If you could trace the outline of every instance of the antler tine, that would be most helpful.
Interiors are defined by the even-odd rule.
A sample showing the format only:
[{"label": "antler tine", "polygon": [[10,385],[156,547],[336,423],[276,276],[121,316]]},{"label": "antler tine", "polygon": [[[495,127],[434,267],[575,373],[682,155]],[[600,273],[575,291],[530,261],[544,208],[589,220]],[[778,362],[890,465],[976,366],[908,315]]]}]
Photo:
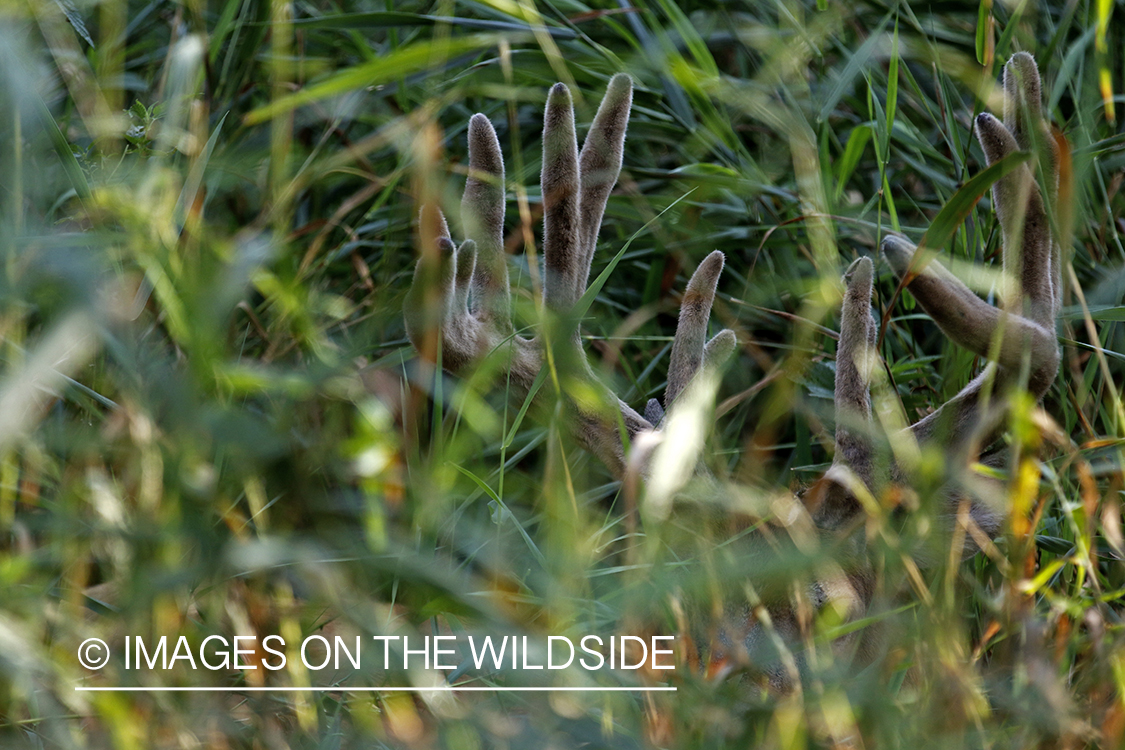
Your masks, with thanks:
[{"label": "antler tine", "polygon": [[[704,359],[706,333],[718,281],[726,259],[721,251],[714,251],[699,265],[689,281],[682,299],[678,324],[671,351],[667,387],[665,393],[665,407],[670,407],[698,371]],[[709,343],[713,346],[713,356],[725,351],[728,357],[732,347],[733,332],[724,331]],[[720,335],[723,339],[718,343]]]},{"label": "antler tine", "polygon": [[448,317],[448,302],[446,293],[450,276],[454,269],[455,257],[447,223],[441,211],[434,206],[424,205],[419,212],[419,236],[423,246],[435,247],[437,254],[438,291],[435,297],[427,299],[426,290],[435,288],[431,277],[432,255],[422,254],[417,263],[411,287],[408,291],[404,308],[404,321],[407,335],[415,348],[420,352],[428,350],[425,343],[427,333]]},{"label": "antler tine", "polygon": [[512,332],[507,266],[503,247],[504,205],[504,165],[499,143],[494,128],[486,116],[479,113],[470,118],[468,130],[469,154],[469,174],[462,200],[462,219],[467,235],[476,241],[475,264],[471,273],[471,281],[473,313],[490,322],[500,332],[506,334]]},{"label": "antler tine", "polygon": [[[935,259],[908,284],[911,292],[947,337],[981,357],[989,357],[997,329],[1003,327],[1000,350],[997,361],[1000,366],[1017,373],[1023,362],[1026,346],[1030,346],[1032,355],[1029,388],[1037,397],[1046,392],[1054,378],[1058,363],[1057,343],[1052,331],[1035,322],[992,306],[980,298]],[[901,237],[887,236],[882,243],[883,253],[900,279],[908,272],[916,247]]]},{"label": "antler tine", "polygon": [[[1042,113],[1041,90],[1041,79],[1034,57],[1026,52],[1018,52],[1011,57],[1005,68],[1004,83],[1006,96],[1004,122],[1013,133],[1021,149],[1032,150],[1037,148],[1048,160],[1044,173],[1046,177],[1045,190],[1052,204],[1057,194],[1059,174],[1059,148]],[[1061,305],[1061,267],[1060,248],[1057,241],[1052,241],[1050,249],[1051,274],[1042,276],[1042,280],[1050,284],[1051,305],[1048,310],[1043,304],[1042,314],[1048,318],[1051,327]],[[1046,300],[1046,295],[1041,293],[1040,298]]]},{"label": "antler tine", "polygon": [[873,264],[869,258],[862,257],[853,262],[845,274],[846,289],[841,310],[841,327],[836,359],[835,392],[836,430],[835,434],[836,452],[834,463],[842,463],[850,468],[869,488],[873,487],[874,464],[870,430],[872,422],[872,411],[869,386],[871,358],[875,356],[873,345],[876,327],[871,311],[871,300],[873,285]]},{"label": "antler tine", "polygon": [[469,302],[470,290],[475,269],[477,246],[473,239],[466,239],[456,251],[455,274],[452,303],[446,320],[467,317],[469,313]]},{"label": "antler tine", "polygon": [[1004,123],[1014,136],[1020,149],[1029,150],[1035,147],[1033,129],[1037,129],[1042,132],[1043,123],[1041,97],[1041,82],[1036,62],[1028,52],[1017,52],[1011,56],[1004,70]]},{"label": "antler tine", "polygon": [[442,211],[434,205],[427,204],[421,207],[419,214],[419,230],[422,241],[426,242],[442,238],[451,239],[451,235],[447,221]]},{"label": "antler tine", "polygon": [[573,108],[569,91],[563,83],[557,83],[550,90],[546,106],[543,137],[543,163],[541,175],[541,185],[544,209],[544,253],[546,274],[544,292],[547,306],[556,312],[567,313],[582,293],[578,285],[579,268],[584,256],[579,244],[578,191],[579,180],[577,144]]},{"label": "antler tine", "polygon": [[[507,381],[515,393],[526,393],[540,369],[541,355],[534,341],[513,334],[506,262],[503,248],[504,168],[496,133],[487,118],[477,113],[469,120],[469,174],[462,201],[463,224],[472,237],[455,250],[444,215],[434,206],[424,206],[420,213],[419,234],[423,251],[403,308],[408,337],[418,351],[433,357],[434,331],[440,334],[442,368],[457,374],[505,344],[510,345],[506,350]],[[438,263],[434,264],[434,249]]]},{"label": "antler tine", "polygon": [[870,393],[871,358],[875,357],[876,325],[871,313],[871,298],[873,286],[873,266],[869,258],[860,258],[853,262],[844,274],[845,290],[841,308],[841,326],[836,358],[835,389],[835,453],[832,466],[825,475],[826,481],[810,496],[813,518],[821,529],[840,529],[862,509],[857,497],[857,480],[871,492],[877,492],[874,448],[872,440],[872,411]]},{"label": "antler tine", "polygon": [[620,174],[623,161],[624,143],[632,101],[632,79],[624,73],[613,76],[596,114],[579,156],[580,193],[579,200],[579,246],[581,254],[577,283],[579,296],[585,290],[599,230],[609,196]]},{"label": "antler tine", "polygon": [[[430,352],[431,333],[440,328],[444,369],[456,373],[506,344],[508,382],[516,395],[526,395],[542,367],[544,338],[529,339],[514,334],[503,241],[504,197],[504,165],[495,131],[485,115],[477,114],[469,122],[469,174],[462,201],[463,224],[469,238],[455,251],[443,216],[435,209],[424,209],[421,221],[423,256],[406,299],[405,312],[408,336],[419,351]],[[545,120],[542,180],[545,215],[544,252],[546,267],[545,298],[553,314],[566,316],[584,291],[589,265],[605,203],[619,173],[632,86],[627,76],[615,76],[597,115],[580,166],[571,98],[566,85],[558,84],[549,91]],[[586,396],[565,400],[574,434],[618,477],[625,473],[625,449],[622,432],[630,439],[654,426],[617,397],[596,379],[577,340],[577,320],[574,324],[575,357],[567,359],[574,369],[572,374],[590,383],[604,397],[591,402]],[[716,337],[703,352],[704,367],[733,350],[733,334]],[[439,264],[433,265],[433,248],[437,247]]]},{"label": "antler tine", "polygon": [[438,292],[432,300],[425,299],[424,295],[425,289],[436,286],[423,280],[431,278],[430,273],[431,266],[429,260],[424,256],[419,259],[415,270],[414,281],[407,295],[407,307],[403,310],[407,336],[418,350],[423,351],[426,332],[440,322],[448,319],[450,312],[449,302],[453,288],[453,278],[455,271],[455,249],[449,237],[440,237],[436,240],[438,255],[438,270],[436,288]]},{"label": "antler tine", "polygon": [[729,329],[723,329],[705,345],[701,370],[705,372],[713,372],[724,366],[733,354],[737,346],[737,338],[735,332]]}]

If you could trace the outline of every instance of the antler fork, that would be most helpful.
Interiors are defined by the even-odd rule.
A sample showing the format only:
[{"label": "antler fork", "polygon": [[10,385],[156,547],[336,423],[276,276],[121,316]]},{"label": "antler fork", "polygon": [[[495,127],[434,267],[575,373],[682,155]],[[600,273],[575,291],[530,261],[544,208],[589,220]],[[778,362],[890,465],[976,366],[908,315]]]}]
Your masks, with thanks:
[{"label": "antler fork", "polygon": [[[915,440],[924,444],[940,439],[949,452],[963,458],[991,443],[1002,418],[1004,399],[984,399],[985,393],[1023,382],[1034,399],[1042,399],[1057,374],[1061,354],[1053,328],[1061,302],[1060,249],[1050,230],[1044,197],[1035,179],[1033,165],[1022,164],[992,186],[993,204],[1001,223],[1003,278],[1007,280],[999,308],[986,303],[937,261],[916,256],[914,245],[900,236],[886,236],[881,245],[890,266],[948,338],[989,361],[987,367],[953,398],[909,428]],[[867,430],[853,427],[872,421],[865,360],[874,344],[874,322],[870,316],[870,271],[859,268],[853,264],[842,314],[841,340],[837,360],[837,462],[847,465],[873,490],[879,482],[872,474],[874,459]],[[975,131],[989,165],[1018,150],[1045,150],[1050,158],[1043,168],[1049,198],[1057,189],[1057,161],[1053,141],[1041,112],[1040,76],[1033,56],[1020,52],[1012,56],[1004,70],[1005,111],[1003,123],[987,112],[978,116]],[[997,533],[1001,516],[977,503],[972,506],[972,517],[988,535]],[[849,492],[822,511],[837,521],[853,514],[858,506]],[[894,467],[894,479],[902,482],[902,467]]]},{"label": "antler fork", "polygon": [[[570,427],[582,443],[618,477],[624,476],[626,460],[625,442],[654,427],[664,414],[658,403],[648,405],[645,418],[610,392],[595,376],[579,341],[578,321],[570,320],[576,304],[585,292],[602,217],[622,165],[625,133],[632,101],[632,81],[622,73],[612,78],[580,153],[578,150],[571,94],[564,84],[557,84],[549,91],[544,120],[541,184],[544,207],[544,299],[549,316],[562,324],[551,344],[564,393],[577,381],[592,385],[605,409],[580,396],[566,398]],[[469,122],[469,174],[462,202],[462,219],[468,238],[455,250],[444,216],[423,211],[423,221],[434,221],[441,260],[436,282],[440,291],[432,304],[427,304],[425,255],[421,260],[405,304],[406,330],[414,346],[423,352],[427,333],[436,325],[440,330],[443,367],[456,375],[494,353],[503,359],[516,397],[525,398],[546,359],[547,336],[542,333],[530,339],[515,333],[511,318],[507,268],[503,247],[505,194],[503,161],[497,136],[487,117],[476,113]],[[704,260],[689,281],[672,350],[665,404],[671,404],[702,366],[717,366],[733,352],[736,337],[727,329],[705,344],[708,320],[724,258],[717,250]]]},{"label": "antler fork", "polygon": [[[1003,276],[1015,279],[1003,295],[1000,309],[987,304],[935,260],[923,266],[912,244],[896,235],[885,238],[881,246],[893,270],[950,339],[990,361],[985,370],[939,409],[906,429],[919,443],[939,443],[954,459],[967,459],[990,443],[1003,415],[1004,398],[984,398],[990,387],[1001,397],[1003,387],[1024,383],[1034,399],[1042,399],[1058,371],[1060,354],[1053,328],[1061,301],[1060,250],[1050,231],[1045,202],[1031,166],[1023,164],[996,183],[991,194],[1002,228]],[[873,263],[861,257],[846,272],[835,377],[836,449],[832,467],[806,500],[815,524],[825,536],[852,529],[863,512],[858,493],[878,497],[891,481],[904,483],[908,469],[880,460],[873,439],[876,433],[869,384],[878,363],[876,348],[877,327],[871,312]],[[1017,52],[1004,68],[1005,108],[1003,123],[988,113],[978,116],[975,130],[990,165],[1019,149],[1045,148],[1050,160],[1044,166],[1047,196],[1052,198],[1057,187],[1057,158],[1041,111],[1039,74],[1033,57]],[[783,689],[792,686],[804,658],[798,653],[787,670],[771,652],[762,630],[763,614],[744,612],[725,621],[710,658],[709,672],[731,669],[730,660],[762,670],[774,686]],[[840,549],[847,557],[835,574],[822,575],[807,588],[806,595],[816,610],[830,603],[849,619],[864,615],[875,591],[873,570],[858,544],[847,543]],[[949,487],[942,516],[952,518],[967,494],[971,517],[988,537],[997,534],[1003,516],[983,503],[966,487]],[[772,628],[791,642],[799,641],[800,620],[791,602],[767,606]],[[833,647],[845,652],[857,643],[853,635],[836,640]],[[966,554],[977,551],[973,536],[966,539]],[[863,649],[874,649],[875,641],[864,638]]]}]

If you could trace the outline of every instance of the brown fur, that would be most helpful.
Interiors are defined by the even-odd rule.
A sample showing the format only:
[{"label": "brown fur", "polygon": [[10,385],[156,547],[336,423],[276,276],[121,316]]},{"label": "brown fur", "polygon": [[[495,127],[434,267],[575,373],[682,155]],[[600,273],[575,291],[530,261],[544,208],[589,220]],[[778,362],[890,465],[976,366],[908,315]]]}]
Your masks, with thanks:
[{"label": "brown fur", "polygon": [[484,116],[478,113],[469,120],[469,174],[462,201],[462,221],[467,235],[475,241],[477,247],[474,268],[471,277],[474,315],[489,322],[498,330],[509,334],[511,330],[510,297],[506,260],[503,247],[504,215],[505,211],[504,166],[498,139],[490,121]]},{"label": "brown fur", "polygon": [[584,254],[579,245],[579,218],[578,199],[579,183],[578,156],[573,109],[570,95],[566,86],[560,83],[551,88],[544,118],[543,159],[541,186],[544,214],[543,242],[546,274],[544,285],[545,301],[550,309],[563,314],[567,313],[584,291],[577,288],[579,274]]},{"label": "brown fur", "polygon": [[583,145],[579,158],[581,180],[579,245],[582,251],[581,269],[577,279],[580,290],[584,290],[588,282],[588,276],[606,203],[622,167],[625,135],[632,103],[632,83],[627,75],[619,74],[612,78]]}]

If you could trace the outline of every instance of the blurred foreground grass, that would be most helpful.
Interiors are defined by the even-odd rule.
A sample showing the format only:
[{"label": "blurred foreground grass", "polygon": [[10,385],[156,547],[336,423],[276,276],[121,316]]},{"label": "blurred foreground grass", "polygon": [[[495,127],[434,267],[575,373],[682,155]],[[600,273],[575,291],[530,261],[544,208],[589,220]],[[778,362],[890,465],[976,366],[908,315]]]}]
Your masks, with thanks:
[{"label": "blurred foreground grass", "polygon": [[[577,2],[160,2],[17,0],[0,10],[0,362],[0,743],[5,747],[333,747],[810,746],[946,747],[1119,746],[1125,733],[1122,531],[1125,355],[1125,134],[1118,119],[1125,89],[1121,2],[933,4],[642,1],[592,8]],[[825,621],[802,693],[769,696],[747,680],[708,681],[680,664],[674,694],[378,695],[359,693],[75,693],[74,686],[434,685],[433,672],[309,674],[294,657],[283,671],[125,670],[124,636],[282,635],[292,645],[306,635],[674,633],[742,584],[788,586],[816,563],[805,554],[747,571],[735,534],[701,517],[763,512],[780,489],[809,484],[830,461],[832,362],[840,270],[892,228],[918,239],[941,206],[982,164],[969,124],[993,99],[1001,62],[1019,48],[1038,55],[1048,108],[1072,146],[1074,213],[1063,320],[1064,366],[1040,413],[1016,410],[1012,439],[1041,451],[1032,473],[1011,478],[1012,523],[989,554],[912,574],[915,550],[937,547],[929,495],[904,526],[873,518],[867,538],[882,562],[876,624],[891,634],[889,652],[857,674],[832,660]],[[594,272],[639,231],[584,324],[589,346],[622,397],[637,407],[662,389],[678,293],[694,264],[717,247],[728,255],[716,316],[745,343],[721,388],[727,411],[714,428],[712,468],[742,490],[638,538],[607,474],[540,417],[515,424],[516,410],[493,394],[419,376],[403,333],[401,307],[416,257],[413,222],[419,196],[436,196],[457,216],[468,116],[481,110],[496,124],[508,165],[509,245],[519,304],[533,317],[533,255],[539,224],[539,130],[547,87],[561,79],[575,91],[581,129],[611,74],[626,70],[638,85],[621,181],[608,207]],[[881,349],[908,417],[924,414],[966,384],[979,362],[951,346],[907,298],[893,311]],[[999,230],[986,198],[945,248],[954,257],[998,264]],[[96,674],[79,667],[75,650],[88,637],[104,638],[117,656]],[[876,314],[884,313],[894,286],[882,267]]]}]

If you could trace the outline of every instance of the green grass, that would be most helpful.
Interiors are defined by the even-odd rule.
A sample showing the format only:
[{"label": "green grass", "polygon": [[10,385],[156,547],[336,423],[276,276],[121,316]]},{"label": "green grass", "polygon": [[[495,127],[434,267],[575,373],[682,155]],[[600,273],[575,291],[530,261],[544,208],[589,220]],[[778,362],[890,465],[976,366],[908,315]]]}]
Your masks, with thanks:
[{"label": "green grass", "polygon": [[[523,0],[296,3],[226,0],[207,3],[28,1],[7,5],[0,28],[0,607],[0,743],[5,747],[807,747],[1117,747],[1125,734],[1122,531],[1125,356],[1125,135],[1119,120],[1125,81],[1120,3],[737,3],[637,0],[631,7]],[[745,553],[744,520],[770,514],[780,490],[810,485],[831,460],[833,361],[842,270],[890,228],[928,239],[949,258],[999,264],[999,228],[988,198],[939,213],[984,166],[970,127],[1010,52],[1034,51],[1044,76],[1044,97],[1073,151],[1073,199],[1059,377],[1039,410],[1015,408],[1008,434],[1027,458],[1010,481],[1011,523],[990,552],[953,564],[934,523],[934,487],[917,487],[919,507],[905,521],[873,515],[865,533],[881,575],[871,623],[888,634],[888,651],[860,670],[833,657],[831,617],[815,624],[810,674],[800,693],[773,696],[750,679],[709,680],[681,662],[672,694],[476,694],[444,698],[356,693],[76,693],[74,686],[407,685],[429,677],[400,671],[308,673],[292,657],[283,671],[125,670],[124,637],[280,634],[291,644],[310,634],[682,634],[706,629],[712,609],[758,590],[786,590],[825,563],[821,552],[790,545],[766,561]],[[741,394],[713,428],[709,466],[734,489],[703,505],[682,502],[667,523],[634,527],[616,482],[562,433],[549,408],[523,411],[486,382],[424,378],[405,339],[401,309],[417,255],[414,224],[420,197],[440,199],[456,228],[468,117],[480,110],[496,123],[508,168],[508,224],[517,326],[534,322],[542,104],[555,80],[572,86],[581,133],[612,74],[625,70],[637,84],[622,177],[605,214],[594,276],[631,240],[583,324],[596,369],[634,407],[662,392],[678,295],[695,264],[716,248],[728,256],[713,320],[738,332],[743,345],[720,387],[720,401]],[[914,303],[879,264],[875,314],[888,320],[880,350],[907,418],[922,416],[963,387],[981,364],[949,343]],[[98,674],[78,666],[78,643],[102,637],[116,655]],[[912,574],[922,553],[943,561]]]}]

